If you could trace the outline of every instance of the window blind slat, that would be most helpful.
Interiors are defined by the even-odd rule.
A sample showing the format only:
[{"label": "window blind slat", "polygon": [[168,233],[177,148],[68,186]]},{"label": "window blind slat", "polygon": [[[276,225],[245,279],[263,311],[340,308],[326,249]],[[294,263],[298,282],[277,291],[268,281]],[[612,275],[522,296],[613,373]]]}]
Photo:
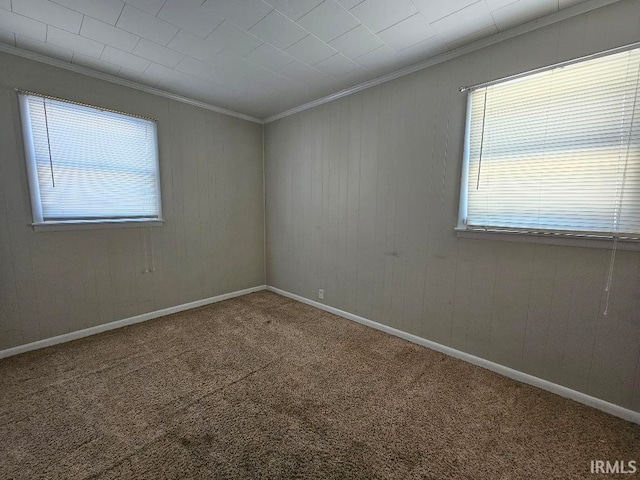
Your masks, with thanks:
[{"label": "window blind slat", "polygon": [[41,218],[33,221],[55,221],[93,219],[158,219],[160,215],[156,127],[153,121],[29,94],[21,94],[21,102],[27,102],[29,119],[22,119],[30,122],[36,172],[41,203]]},{"label": "window blind slat", "polygon": [[470,94],[470,104],[467,149],[466,207],[462,221],[468,227],[555,230],[566,232],[597,232],[640,236],[640,49],[634,49],[553,69],[474,90]]}]

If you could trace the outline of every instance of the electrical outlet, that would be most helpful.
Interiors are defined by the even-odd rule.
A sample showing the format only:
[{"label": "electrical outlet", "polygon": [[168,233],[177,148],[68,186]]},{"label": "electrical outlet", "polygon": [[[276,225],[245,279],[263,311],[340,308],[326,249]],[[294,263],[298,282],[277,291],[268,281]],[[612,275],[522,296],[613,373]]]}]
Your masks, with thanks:
[{"label": "electrical outlet", "polygon": [[318,295],[319,299],[324,299],[324,291],[323,289],[319,289],[318,291]]}]

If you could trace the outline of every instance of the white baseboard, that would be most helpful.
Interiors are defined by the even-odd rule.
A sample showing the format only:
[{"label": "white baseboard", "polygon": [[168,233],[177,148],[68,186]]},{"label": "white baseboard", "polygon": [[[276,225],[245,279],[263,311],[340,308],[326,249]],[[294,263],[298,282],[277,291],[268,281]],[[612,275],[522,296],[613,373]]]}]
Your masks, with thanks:
[{"label": "white baseboard", "polygon": [[261,285],[208,298],[171,307],[100,325],[77,331],[41,340],[0,351],[0,359],[74,340],[130,325],[143,322],[160,317],[214,303],[266,289],[266,285]]},{"label": "white baseboard", "polygon": [[640,425],[640,413],[603,400],[519,371],[420,337],[373,321],[306,298],[268,285],[267,290],[290,298],[345,318],[390,334],[467,362],[487,369],[520,382],[528,384],[592,407],[615,416]]}]

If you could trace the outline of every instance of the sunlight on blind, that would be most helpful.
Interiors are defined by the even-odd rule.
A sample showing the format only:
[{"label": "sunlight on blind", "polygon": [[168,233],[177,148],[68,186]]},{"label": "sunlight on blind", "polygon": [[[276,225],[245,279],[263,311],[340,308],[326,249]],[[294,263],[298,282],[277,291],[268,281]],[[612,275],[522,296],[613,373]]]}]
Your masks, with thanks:
[{"label": "sunlight on blind", "polygon": [[634,49],[545,71],[472,91],[469,132],[466,225],[470,227],[505,228],[591,233],[620,233],[638,237],[640,229],[640,49]]},{"label": "sunlight on blind", "polygon": [[31,140],[41,206],[41,218],[33,221],[145,219],[159,219],[159,202],[156,135],[156,125],[153,121],[37,96],[20,94],[23,111],[28,111],[28,118],[22,120],[30,122]]}]

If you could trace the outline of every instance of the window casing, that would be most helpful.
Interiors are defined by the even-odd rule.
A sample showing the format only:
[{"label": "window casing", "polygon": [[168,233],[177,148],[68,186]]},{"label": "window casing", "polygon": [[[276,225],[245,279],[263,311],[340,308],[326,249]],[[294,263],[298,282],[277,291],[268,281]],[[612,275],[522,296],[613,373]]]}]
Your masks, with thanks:
[{"label": "window casing", "polygon": [[19,92],[19,99],[34,226],[57,224],[148,222],[162,222],[156,124],[154,120],[130,115],[41,95],[24,92]]},{"label": "window casing", "polygon": [[640,48],[634,48],[556,67],[472,89],[468,95],[467,120],[458,230],[553,234],[636,239],[640,238]]}]

